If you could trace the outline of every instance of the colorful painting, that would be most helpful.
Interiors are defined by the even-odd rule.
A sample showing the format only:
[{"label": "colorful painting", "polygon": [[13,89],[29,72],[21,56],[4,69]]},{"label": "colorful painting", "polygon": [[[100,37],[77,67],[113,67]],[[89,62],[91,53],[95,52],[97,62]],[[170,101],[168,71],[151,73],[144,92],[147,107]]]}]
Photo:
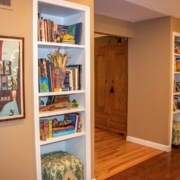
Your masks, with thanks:
[{"label": "colorful painting", "polygon": [[25,118],[24,96],[24,83],[23,79],[24,67],[24,38],[16,37],[14,37],[0,36],[0,122],[2,121],[15,120]]}]

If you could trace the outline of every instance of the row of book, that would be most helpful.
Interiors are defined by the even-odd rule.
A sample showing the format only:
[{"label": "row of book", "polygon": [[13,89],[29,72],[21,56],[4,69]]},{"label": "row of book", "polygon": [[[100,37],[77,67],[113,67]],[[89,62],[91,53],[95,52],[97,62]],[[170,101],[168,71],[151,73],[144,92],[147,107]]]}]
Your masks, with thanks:
[{"label": "row of book", "polygon": [[59,88],[59,79],[61,79],[61,74],[60,72],[58,76],[56,70],[56,74],[50,63],[46,58],[41,58],[38,60],[39,64],[38,72],[39,76],[39,92],[47,92],[64,91],[68,91],[81,90],[82,74],[82,65],[80,64],[69,65],[64,69],[66,69],[64,81],[64,86],[63,88]]},{"label": "row of book", "polygon": [[57,118],[43,119],[40,120],[40,140],[47,140],[47,138],[52,138],[65,135],[74,133],[83,131],[82,130],[82,120],[80,116],[80,113],[76,112],[77,113],[73,113],[65,114],[63,117],[63,119],[59,120]]},{"label": "row of book", "polygon": [[38,15],[38,41],[49,42],[69,43],[76,44],[80,44],[82,31],[82,22],[66,26],[57,24],[53,21],[49,19],[43,19],[43,18],[39,12]]}]

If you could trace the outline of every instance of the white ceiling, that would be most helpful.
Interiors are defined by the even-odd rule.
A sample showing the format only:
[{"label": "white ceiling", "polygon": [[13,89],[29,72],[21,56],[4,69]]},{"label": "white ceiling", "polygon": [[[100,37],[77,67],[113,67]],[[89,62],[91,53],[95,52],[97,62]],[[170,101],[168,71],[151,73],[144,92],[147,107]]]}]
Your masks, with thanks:
[{"label": "white ceiling", "polygon": [[173,16],[180,18],[180,0],[94,0],[94,13],[99,14],[119,19],[127,21],[134,22],[150,19],[166,16],[172,15]]}]

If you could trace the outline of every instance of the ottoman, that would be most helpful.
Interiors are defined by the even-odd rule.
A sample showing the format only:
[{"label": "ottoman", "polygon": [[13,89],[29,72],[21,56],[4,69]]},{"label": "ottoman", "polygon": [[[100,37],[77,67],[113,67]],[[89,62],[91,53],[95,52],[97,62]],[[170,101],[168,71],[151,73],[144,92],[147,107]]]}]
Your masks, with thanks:
[{"label": "ottoman", "polygon": [[53,152],[41,155],[41,162],[42,176],[42,180],[83,180],[84,178],[84,167],[82,161],[77,157],[73,155],[63,151],[56,151],[58,152]]},{"label": "ottoman", "polygon": [[180,121],[173,121],[172,130],[172,144],[176,146],[180,145]]}]

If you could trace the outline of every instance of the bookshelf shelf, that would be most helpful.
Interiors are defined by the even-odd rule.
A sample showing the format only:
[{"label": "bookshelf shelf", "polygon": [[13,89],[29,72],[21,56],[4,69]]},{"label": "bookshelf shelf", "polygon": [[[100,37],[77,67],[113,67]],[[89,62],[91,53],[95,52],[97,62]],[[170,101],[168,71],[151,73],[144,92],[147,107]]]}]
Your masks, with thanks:
[{"label": "bookshelf shelf", "polygon": [[66,140],[73,138],[77,138],[78,137],[86,135],[85,134],[85,132],[81,132],[79,133],[75,133],[67,135],[57,137],[53,138],[49,138],[45,141],[40,141],[40,145],[43,146],[44,145],[53,143]]},{"label": "bookshelf shelf", "polygon": [[[57,151],[65,151],[76,156],[81,159],[84,165],[84,179],[91,180],[91,125],[90,102],[91,98],[90,89],[90,76],[91,78],[90,69],[90,11],[89,7],[61,0],[33,0],[33,62],[34,102],[33,106],[34,110],[34,121],[36,164],[37,180],[43,180],[41,176],[41,155],[47,153]],[[53,92],[39,92],[41,73],[42,64],[38,63],[40,59],[44,58],[47,61],[49,61],[48,56],[53,51],[58,51],[62,54],[68,53],[70,56],[68,59],[67,66],[72,68],[73,65],[79,68],[78,81],[77,76],[75,81],[77,86],[70,91],[54,92],[49,90]],[[39,28],[41,22],[48,20],[58,25],[68,26],[80,24],[80,30],[83,29],[80,35],[80,40],[78,44],[62,43],[56,42],[51,39],[59,37],[57,33],[49,39],[42,39],[42,29]],[[56,120],[64,125],[66,121],[65,116],[76,112],[82,121],[82,131],[80,127],[80,132],[76,132],[72,134],[51,138],[47,132],[50,121]],[[70,103],[75,99],[78,103],[78,108],[63,108],[50,111],[39,111],[40,105],[44,106],[52,104],[51,98],[68,96]],[[45,122],[45,131],[43,128],[43,133],[45,133],[45,141],[42,137],[42,121]],[[39,19],[38,15],[43,17]],[[51,32],[48,28],[47,32]]]},{"label": "bookshelf shelf", "polygon": [[180,75],[180,72],[174,72],[175,75]]},{"label": "bookshelf shelf", "polygon": [[39,117],[40,117],[55,116],[64,114],[76,112],[80,112],[85,111],[85,108],[83,107],[77,107],[79,108],[75,108],[67,109],[68,108],[59,109],[51,111],[39,112]]},{"label": "bookshelf shelf", "polygon": [[172,114],[176,114],[180,113],[180,110],[177,110],[172,112],[174,113]]},{"label": "bookshelf shelf", "polygon": [[174,53],[174,56],[179,57],[180,57],[180,54],[176,53]]},{"label": "bookshelf shelf", "polygon": [[46,48],[51,49],[56,48],[57,50],[57,47],[63,48],[67,48],[65,49],[70,48],[68,49],[73,48],[82,49],[86,47],[84,45],[72,44],[59,43],[47,42],[38,42],[38,47],[40,48],[44,48],[48,49]]},{"label": "bookshelf shelf", "polygon": [[71,91],[59,92],[55,92],[41,93],[38,94],[39,97],[48,96],[60,95],[73,94],[81,94],[85,93],[85,90],[79,90],[77,91]]},{"label": "bookshelf shelf", "polygon": [[180,92],[174,92],[173,95],[180,95]]}]

